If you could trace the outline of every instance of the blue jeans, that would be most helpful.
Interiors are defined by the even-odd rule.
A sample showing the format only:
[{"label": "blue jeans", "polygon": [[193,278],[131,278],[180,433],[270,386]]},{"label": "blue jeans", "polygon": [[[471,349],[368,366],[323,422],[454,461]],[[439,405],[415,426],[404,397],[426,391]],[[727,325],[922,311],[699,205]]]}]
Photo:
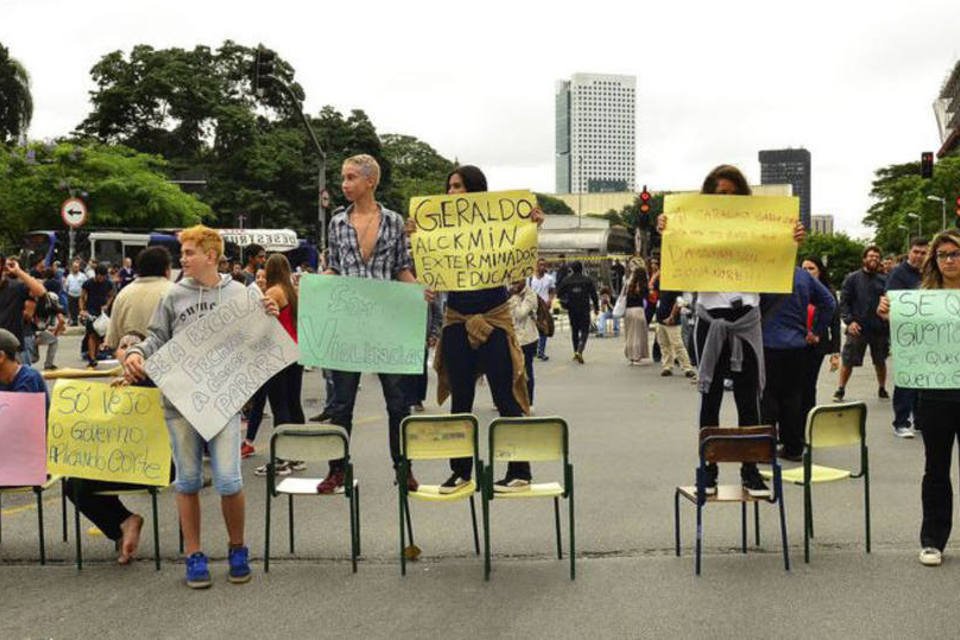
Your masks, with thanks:
[{"label": "blue jeans", "polygon": [[894,413],[893,428],[909,428],[911,425],[910,417],[912,413],[914,417],[914,426],[917,426],[916,411],[918,396],[917,390],[895,386],[893,394],[892,402]]},{"label": "blue jeans", "polygon": [[236,413],[213,439],[206,443],[203,438],[175,408],[167,406],[166,418],[176,469],[175,492],[185,494],[196,494],[201,490],[203,482],[203,451],[206,444],[209,451],[214,488],[220,496],[234,495],[242,490],[242,481],[240,461],[240,416]]},{"label": "blue jeans", "polygon": [[546,335],[540,333],[538,341],[537,356],[541,358],[546,356],[545,350],[548,338]]},{"label": "blue jeans", "polygon": [[[403,383],[405,376],[401,374],[381,374],[379,376],[388,414],[388,435],[390,454],[395,465],[399,460],[399,441],[400,425],[403,419],[409,415],[410,407],[408,403]],[[334,387],[334,401],[330,411],[331,423],[343,427],[349,435],[352,430],[353,413],[360,380],[360,373],[335,370],[330,371]],[[342,470],[344,460],[340,459],[330,462],[331,470]]]},{"label": "blue jeans", "polygon": [[597,319],[598,337],[604,337],[605,335],[607,319],[613,319],[613,327],[614,335],[619,335],[620,329],[620,318],[614,317],[611,310],[607,310],[600,314]]}]

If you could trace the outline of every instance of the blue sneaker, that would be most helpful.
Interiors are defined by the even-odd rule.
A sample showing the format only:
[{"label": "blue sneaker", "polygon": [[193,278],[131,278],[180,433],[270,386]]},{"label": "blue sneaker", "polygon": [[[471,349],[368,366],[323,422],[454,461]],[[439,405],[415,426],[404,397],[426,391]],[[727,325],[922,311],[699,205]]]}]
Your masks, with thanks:
[{"label": "blue sneaker", "polygon": [[240,584],[248,582],[251,578],[251,571],[248,560],[249,552],[247,546],[240,546],[242,547],[230,548],[228,553],[229,567],[228,580],[232,583]]},{"label": "blue sneaker", "polygon": [[212,584],[210,574],[208,568],[208,558],[201,552],[195,552],[186,559],[186,583],[188,587],[195,589],[209,588]]}]

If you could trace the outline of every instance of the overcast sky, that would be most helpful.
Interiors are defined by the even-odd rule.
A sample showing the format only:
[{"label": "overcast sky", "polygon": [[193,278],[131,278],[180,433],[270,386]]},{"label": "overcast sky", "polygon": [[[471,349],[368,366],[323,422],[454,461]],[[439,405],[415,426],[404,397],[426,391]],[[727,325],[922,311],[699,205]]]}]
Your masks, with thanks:
[{"label": "overcast sky", "polygon": [[870,233],[859,224],[868,206],[872,171],[887,164],[917,160],[921,152],[940,148],[931,104],[960,53],[960,24],[957,0],[854,3],[831,0],[687,2],[536,2],[488,0],[469,2],[349,2],[235,1],[0,0],[0,40],[31,74],[35,109],[30,138],[55,137],[69,132],[89,113],[90,69],[105,53],[143,43],[159,48],[207,45],[215,48],[228,38],[251,47],[262,41],[292,64],[306,92],[306,110],[314,113],[328,103],[345,112],[355,107],[365,110],[381,133],[405,133],[426,141],[447,157],[484,168],[492,189],[523,188],[554,191],[554,82],[577,72],[632,74],[638,78],[637,182],[656,190],[697,188],[711,167],[726,161],[740,166],[752,183],[759,183],[758,149],[805,146],[812,154],[812,213],[833,213],[839,228],[860,236]]}]

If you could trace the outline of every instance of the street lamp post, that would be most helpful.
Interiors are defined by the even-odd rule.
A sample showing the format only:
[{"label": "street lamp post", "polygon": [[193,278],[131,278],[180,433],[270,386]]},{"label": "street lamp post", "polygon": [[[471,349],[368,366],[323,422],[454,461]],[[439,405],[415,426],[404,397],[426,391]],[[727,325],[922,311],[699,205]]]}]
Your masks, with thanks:
[{"label": "street lamp post", "polygon": [[946,202],[945,198],[933,195],[928,195],[926,199],[929,201],[940,202],[941,206],[942,214],[942,224],[941,231],[946,229]]},{"label": "street lamp post", "polygon": [[905,251],[909,251],[910,230],[908,226],[903,224],[897,224],[898,228],[905,231]]},{"label": "street lamp post", "polygon": [[920,216],[914,213],[907,213],[906,216],[909,219],[913,219],[917,220],[918,230],[917,235],[922,237],[922,228],[921,224],[922,224]]}]

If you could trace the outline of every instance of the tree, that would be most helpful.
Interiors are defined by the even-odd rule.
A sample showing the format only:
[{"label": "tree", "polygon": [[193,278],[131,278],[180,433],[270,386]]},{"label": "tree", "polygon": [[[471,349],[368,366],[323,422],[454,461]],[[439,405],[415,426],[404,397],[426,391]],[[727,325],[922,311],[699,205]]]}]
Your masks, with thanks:
[{"label": "tree", "polygon": [[862,267],[861,255],[866,245],[858,240],[851,239],[845,233],[827,234],[812,233],[807,235],[804,241],[798,249],[798,261],[802,261],[806,257],[810,256],[819,257],[826,267],[831,282],[835,288],[839,289],[845,275]]},{"label": "tree", "polygon": [[159,157],[138,153],[125,147],[99,145],[81,146],[62,142],[56,145],[33,144],[0,154],[0,218],[3,222],[0,244],[19,245],[24,233],[30,229],[60,229],[64,227],[59,212],[61,202],[71,195],[84,193],[90,212],[90,225],[96,227],[122,226],[148,229],[189,226],[213,217],[209,207],[167,180],[164,174],[165,162]]},{"label": "tree", "polygon": [[546,215],[575,215],[573,209],[567,205],[564,201],[542,193],[535,193],[539,205]]},{"label": "tree", "polygon": [[[877,228],[876,241],[887,253],[903,253],[907,235],[916,235],[917,220],[907,217],[908,212],[920,217],[921,232],[928,237],[941,229],[941,211],[939,203],[927,200],[930,195],[946,198],[948,207],[960,194],[960,157],[948,157],[939,160],[935,165],[933,179],[920,178],[920,162],[892,165],[877,169],[870,196],[878,200],[871,207],[863,220],[864,224]],[[947,226],[953,226],[948,218]]]},{"label": "tree", "polygon": [[16,140],[26,133],[33,116],[33,103],[30,87],[30,81],[28,71],[18,61],[10,57],[8,49],[0,43],[0,142],[5,142],[9,140]]},{"label": "tree", "polygon": [[414,197],[445,192],[445,182],[448,174],[455,168],[455,164],[438,153],[428,144],[412,136],[397,134],[385,134],[380,137],[383,156],[391,166],[392,172],[390,199],[402,208],[395,209],[406,216],[409,200]]}]

